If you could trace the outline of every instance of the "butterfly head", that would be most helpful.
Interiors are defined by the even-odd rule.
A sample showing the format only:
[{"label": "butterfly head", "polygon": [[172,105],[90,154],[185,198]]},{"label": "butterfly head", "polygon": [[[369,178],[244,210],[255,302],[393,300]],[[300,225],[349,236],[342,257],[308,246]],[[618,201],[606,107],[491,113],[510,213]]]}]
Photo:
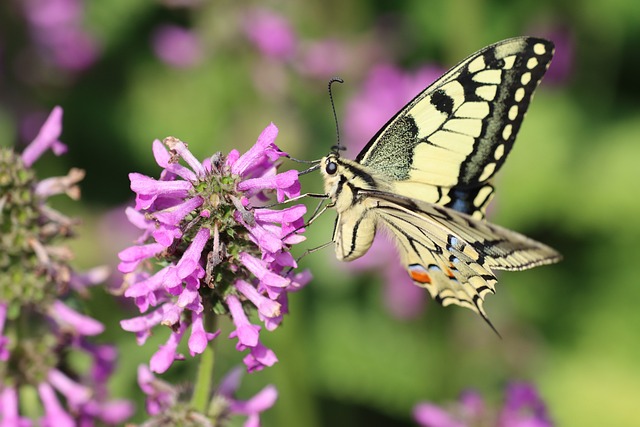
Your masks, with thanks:
[{"label": "butterfly head", "polygon": [[344,182],[341,185],[341,179],[344,179],[344,167],[338,153],[332,152],[321,159],[320,168],[324,181],[324,187],[325,193],[334,203],[341,192]]}]

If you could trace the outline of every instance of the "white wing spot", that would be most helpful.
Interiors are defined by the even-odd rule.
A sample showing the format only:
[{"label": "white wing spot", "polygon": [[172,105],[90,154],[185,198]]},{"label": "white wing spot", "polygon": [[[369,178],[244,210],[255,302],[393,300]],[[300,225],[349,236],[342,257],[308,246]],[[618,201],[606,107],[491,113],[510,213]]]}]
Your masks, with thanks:
[{"label": "white wing spot", "polygon": [[493,85],[485,85],[478,87],[476,90],[476,94],[480,97],[488,101],[492,101],[495,97],[497,90],[497,86]]},{"label": "white wing spot", "polygon": [[480,177],[479,176],[479,181],[484,181],[490,177],[493,173],[495,171],[496,165],[495,163],[488,163],[484,168],[482,173]]},{"label": "white wing spot", "polygon": [[513,121],[514,120],[515,120],[518,114],[518,106],[513,104],[509,110],[508,115],[509,120]]},{"label": "white wing spot", "polygon": [[505,141],[509,139],[512,133],[512,126],[511,124],[507,124],[504,128],[502,134],[502,136]]},{"label": "white wing spot", "polygon": [[455,116],[462,118],[471,118],[484,119],[488,115],[490,110],[488,103],[484,102],[464,102],[455,112]]},{"label": "white wing spot", "polygon": [[505,145],[501,144],[497,146],[494,152],[494,157],[497,161],[498,160],[504,155],[504,146]]},{"label": "white wing spot", "polygon": [[515,55],[512,55],[504,58],[503,59],[505,63],[504,67],[501,68],[506,69],[511,69],[515,63],[516,57]]},{"label": "white wing spot", "polygon": [[538,65],[538,61],[537,59],[532,57],[528,60],[526,65],[528,69],[532,69],[536,67]]},{"label": "white wing spot", "polygon": [[538,43],[534,45],[533,50],[535,54],[540,55],[544,54],[546,51],[544,44],[540,43]]},{"label": "white wing spot", "polygon": [[521,77],[521,84],[523,85],[527,85],[531,80],[531,73],[529,72],[525,72]]},{"label": "white wing spot", "polygon": [[468,71],[471,73],[475,73],[485,68],[486,67],[485,63],[484,58],[483,56],[479,56],[471,62],[469,63],[468,67]]},{"label": "white wing spot", "polygon": [[490,186],[484,186],[478,193],[473,202],[475,207],[479,208],[483,207],[486,202],[487,202],[487,198],[490,196],[493,191],[492,187]]},{"label": "white wing spot", "polygon": [[502,70],[485,70],[477,73],[473,75],[472,80],[481,83],[495,84],[499,84],[501,80]]},{"label": "white wing spot", "polygon": [[525,92],[524,87],[523,89],[522,87],[517,89],[514,95],[514,98],[516,102],[520,102],[524,98]]}]

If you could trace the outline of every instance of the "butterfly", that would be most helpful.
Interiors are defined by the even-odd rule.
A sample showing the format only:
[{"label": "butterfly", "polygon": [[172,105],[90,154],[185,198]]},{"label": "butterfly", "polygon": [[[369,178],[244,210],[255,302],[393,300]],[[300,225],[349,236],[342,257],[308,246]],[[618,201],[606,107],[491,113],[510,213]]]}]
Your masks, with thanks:
[{"label": "butterfly", "polygon": [[414,284],[427,289],[432,297],[444,306],[455,304],[475,311],[493,328],[483,307],[485,295],[495,293],[495,270],[521,270],[559,261],[562,256],[552,248],[516,232],[484,221],[485,210],[494,191],[492,179],[503,164],[512,147],[535,89],[548,68],[554,52],[553,42],[533,37],[516,37],[490,45],[469,56],[420,93],[383,126],[353,161],[343,158],[339,152],[344,149],[339,143],[319,163],[329,207],[337,211],[333,239],[337,259],[350,262],[368,251],[378,230],[385,229],[396,245],[402,262]]}]

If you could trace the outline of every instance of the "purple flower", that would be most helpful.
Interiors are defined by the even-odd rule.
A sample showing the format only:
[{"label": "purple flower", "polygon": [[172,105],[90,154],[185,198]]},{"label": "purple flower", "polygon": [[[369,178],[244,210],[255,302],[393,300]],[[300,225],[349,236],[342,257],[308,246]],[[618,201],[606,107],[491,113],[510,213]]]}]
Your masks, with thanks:
[{"label": "purple flower", "polygon": [[[366,79],[362,89],[347,103],[345,126],[345,142],[348,149],[356,153],[362,149],[368,141],[395,113],[439,76],[442,70],[435,66],[425,66],[412,73],[407,73],[391,65],[383,64],[375,67]],[[397,260],[397,253],[392,245],[387,244],[384,236],[377,236],[372,247],[366,256],[345,265],[346,268],[358,270],[369,270],[374,269],[383,272],[385,279],[385,303],[389,311],[398,318],[410,318],[419,315],[428,300],[424,296],[424,290],[415,286],[410,278]]]},{"label": "purple flower", "polygon": [[0,427],[29,427],[32,425],[32,421],[19,415],[18,400],[16,389],[12,387],[5,386],[5,387],[0,388]]},{"label": "purple flower", "polygon": [[151,425],[163,425],[171,419],[174,423],[178,420],[200,420],[201,425],[227,425],[222,422],[232,416],[240,415],[247,416],[244,427],[260,427],[259,417],[261,413],[273,406],[277,398],[277,392],[274,386],[268,385],[255,395],[247,400],[240,400],[235,397],[242,375],[241,368],[236,368],[223,377],[220,383],[213,393],[204,414],[198,412],[182,401],[184,397],[178,388],[154,376],[145,364],[138,367],[138,382],[140,387],[146,395],[146,410],[153,417],[147,422]]},{"label": "purple flower", "polygon": [[[285,155],[274,143],[278,130],[272,123],[262,133],[253,147],[243,155],[234,150],[226,156],[218,153],[202,162],[195,158],[184,143],[174,138],[164,139],[164,146],[158,140],[153,143],[154,158],[163,169],[159,179],[131,173],[131,188],[136,194],[136,207],[127,214],[144,233],[137,244],[120,252],[120,271],[127,274],[125,296],[133,299],[143,315],[120,322],[124,329],[135,333],[141,345],[155,326],[162,325],[173,328],[169,340],[152,356],[150,368],[154,372],[165,372],[174,360],[184,358],[176,350],[185,333],[190,330],[188,346],[191,355],[202,353],[208,344],[220,331],[206,331],[204,318],[217,314],[229,314],[237,328],[229,336],[239,339],[236,348],[240,351],[248,351],[244,361],[250,371],[273,365],[277,360],[274,353],[259,342],[260,327],[251,323],[246,313],[256,309],[267,330],[273,330],[281,323],[287,293],[298,290],[310,280],[310,275],[289,272],[296,264],[289,252],[290,246],[302,241],[304,205],[296,205],[279,210],[258,207],[273,194],[280,203],[301,193],[296,170],[277,173],[277,161]],[[156,271],[148,271],[152,258],[161,261],[163,267]],[[177,162],[181,158],[187,166]]]},{"label": "purple flower", "polygon": [[537,391],[531,384],[523,383],[512,383],[507,386],[505,404],[499,415],[499,426],[504,427],[550,427],[553,425],[548,417],[545,405]]},{"label": "purple flower", "polygon": [[339,74],[346,70],[352,61],[353,56],[347,47],[341,41],[329,39],[327,40],[314,41],[304,43],[294,65],[301,74],[315,78],[322,79],[326,79]]},{"label": "purple flower", "polygon": [[253,397],[245,401],[236,400],[234,396],[236,391],[239,386],[242,375],[242,371],[238,367],[229,373],[221,382],[218,388],[217,394],[214,398],[214,402],[217,400],[222,400],[230,414],[244,415],[248,417],[244,425],[246,427],[260,427],[259,414],[272,407],[277,398],[277,391],[275,387],[271,385],[265,387]]},{"label": "purple flower", "polygon": [[94,63],[98,56],[99,49],[96,39],[82,28],[82,2],[78,0],[28,0],[23,2],[25,16],[30,28],[31,35],[37,47],[42,55],[59,68],[71,71],[81,71],[86,69]]},{"label": "purple flower", "polygon": [[36,160],[46,151],[50,148],[57,155],[64,154],[67,149],[66,145],[59,141],[62,130],[62,121],[63,111],[61,107],[56,106],[45,121],[36,137],[22,153],[22,159],[26,167],[31,167]]},{"label": "purple flower", "polygon": [[545,406],[534,387],[525,383],[512,383],[507,386],[505,404],[501,410],[489,410],[480,395],[473,391],[463,392],[459,400],[448,410],[437,406],[431,403],[420,403],[414,407],[414,417],[421,426],[428,427],[465,427],[475,425],[489,425],[499,427],[552,427],[553,423],[549,420]]},{"label": "purple flower", "polygon": [[532,32],[550,40],[555,44],[555,53],[544,79],[545,84],[549,84],[557,86],[565,84],[571,80],[575,58],[575,37],[570,29],[562,26],[536,28]]},{"label": "purple flower", "polygon": [[156,378],[151,371],[145,364],[138,367],[138,383],[141,389],[146,394],[146,409],[148,414],[152,415],[156,415],[166,411],[177,402],[178,393],[170,384]]},{"label": "purple flower", "polygon": [[185,28],[173,25],[162,25],[155,30],[152,40],[153,49],[157,57],[167,64],[177,68],[187,68],[192,67],[201,62],[203,56],[202,47],[199,39],[193,31]]},{"label": "purple flower", "polygon": [[[62,109],[56,106],[35,138],[20,155],[9,149],[0,149],[0,170],[3,175],[3,192],[0,199],[6,222],[0,247],[0,253],[10,255],[0,260],[0,269],[4,272],[0,277],[0,361],[11,369],[3,371],[3,380],[0,386],[0,426],[30,425],[30,421],[20,415],[18,397],[22,395],[22,386],[37,389],[44,415],[40,422],[43,426],[86,425],[98,423],[121,424],[134,412],[130,402],[110,400],[106,387],[116,357],[111,349],[110,366],[106,369],[105,346],[93,346],[87,339],[101,333],[104,328],[101,323],[73,308],[77,299],[86,295],[89,288],[103,281],[109,272],[104,268],[98,267],[85,272],[75,272],[69,263],[74,254],[66,247],[66,240],[71,234],[75,221],[47,205],[48,196],[66,194],[73,198],[79,198],[78,183],[85,173],[73,168],[67,176],[38,180],[30,167],[49,149],[60,155],[67,147],[59,141],[62,130]],[[67,356],[72,353],[81,354],[88,361],[88,373]],[[28,324],[38,335],[20,333]]]},{"label": "purple flower", "polygon": [[255,8],[248,13],[244,25],[245,33],[247,37],[257,48],[262,54],[268,57],[276,59],[290,59],[294,54],[296,49],[297,41],[296,35],[289,23],[285,18],[278,14],[267,9]]}]

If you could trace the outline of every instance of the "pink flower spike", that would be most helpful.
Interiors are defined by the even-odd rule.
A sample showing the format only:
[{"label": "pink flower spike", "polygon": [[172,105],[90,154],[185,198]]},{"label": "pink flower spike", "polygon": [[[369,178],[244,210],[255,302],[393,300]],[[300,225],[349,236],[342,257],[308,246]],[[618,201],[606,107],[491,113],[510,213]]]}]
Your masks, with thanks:
[{"label": "pink flower spike", "polygon": [[133,246],[129,247],[118,253],[119,258],[122,262],[118,265],[118,270],[123,273],[128,273],[133,272],[142,260],[156,256],[166,248],[161,243],[152,243],[147,245]]},{"label": "pink flower spike", "polygon": [[187,344],[190,351],[190,355],[201,354],[205,349],[209,341],[210,341],[217,337],[222,332],[219,330],[214,333],[207,333],[204,327],[202,314],[192,314],[193,319],[191,327],[191,334]]},{"label": "pink flower spike", "polygon": [[248,38],[258,49],[262,54],[268,57],[285,60],[290,58],[294,55],[297,43],[296,36],[288,21],[283,17],[267,9],[258,8],[249,12],[244,25],[246,34]]},{"label": "pink flower spike", "polygon": [[230,400],[232,400],[235,393],[239,387],[242,378],[244,374],[242,370],[239,366],[234,368],[222,378],[218,386],[217,393],[225,397]]},{"label": "pink flower spike", "polygon": [[104,331],[104,327],[101,323],[94,319],[83,315],[73,310],[57,299],[51,306],[48,313],[51,318],[56,321],[59,327],[75,335],[77,334],[81,335],[90,336],[98,335]]},{"label": "pink flower spike", "polygon": [[160,222],[165,224],[178,226],[184,217],[194,210],[202,205],[205,201],[199,196],[187,199],[183,202],[157,212],[153,214],[153,217]]},{"label": "pink flower spike", "polygon": [[188,68],[197,65],[202,59],[203,55],[201,42],[196,33],[192,30],[174,25],[162,25],[155,30],[152,39],[152,43],[155,54],[159,58],[165,63],[176,68]]},{"label": "pink flower spike", "polygon": [[87,387],[79,384],[72,380],[57,369],[53,369],[49,371],[47,378],[50,384],[58,390],[62,394],[63,394],[72,408],[76,408],[83,404],[87,403],[92,396],[92,391]]},{"label": "pink flower spike", "polygon": [[241,302],[233,295],[229,295],[226,300],[230,312],[236,329],[232,334],[238,338],[238,343],[248,347],[253,347],[258,344],[260,326],[258,326],[251,324],[245,314]]},{"label": "pink flower spike", "polygon": [[164,411],[175,404],[177,392],[167,383],[156,378],[146,365],[139,365],[137,373],[137,380],[141,389],[146,395],[146,411],[151,415],[156,415]]},{"label": "pink flower spike", "polygon": [[31,420],[19,416],[19,411],[18,396],[15,388],[7,386],[3,386],[0,390],[0,413],[1,417],[0,422],[0,427],[30,427],[32,424]]},{"label": "pink flower spike", "polygon": [[134,298],[146,295],[160,289],[163,283],[165,277],[170,267],[167,266],[157,272],[152,276],[148,278],[143,280],[137,281],[131,285],[126,290],[124,294],[125,297]]},{"label": "pink flower spike", "polygon": [[161,323],[166,313],[172,305],[171,303],[165,303],[156,310],[138,317],[127,319],[120,321],[120,326],[127,331],[136,333],[137,343],[142,346],[151,333],[151,328]]},{"label": "pink flower spike", "polygon": [[277,235],[258,224],[257,222],[253,225],[247,224],[242,217],[240,212],[236,211],[234,214],[234,219],[245,226],[249,231],[253,241],[262,249],[266,252],[274,253],[281,250],[283,246],[283,241]]},{"label": "pink flower spike", "polygon": [[253,274],[266,286],[281,288],[283,288],[290,284],[290,280],[287,279],[269,270],[264,262],[246,253],[243,252],[238,255],[240,260],[246,267]]},{"label": "pink flower spike", "polygon": [[211,231],[207,228],[201,228],[198,232],[189,246],[176,266],[177,273],[179,278],[183,279],[195,271],[198,266],[199,268],[200,259],[205,245],[211,236]]},{"label": "pink flower spike", "polygon": [[256,346],[251,348],[251,350],[249,354],[243,358],[243,361],[247,367],[247,372],[254,372],[259,371],[267,367],[273,366],[278,360],[274,352],[270,349],[264,346],[262,343],[258,342]]},{"label": "pink flower spike", "polygon": [[276,402],[278,395],[276,388],[272,385],[268,385],[247,401],[235,401],[231,404],[230,409],[233,413],[248,415],[257,414],[271,408]]},{"label": "pink flower spike", "polygon": [[174,181],[160,181],[138,173],[130,173],[129,176],[131,184],[130,186],[131,190],[139,194],[155,196],[162,195],[170,197],[175,197],[179,198],[187,196],[188,192],[193,186],[190,182],[178,180]]},{"label": "pink flower spike", "polygon": [[176,162],[171,161],[172,157],[163,143],[157,139],[153,141],[152,150],[156,161],[158,165],[164,168],[168,171],[182,178],[187,181],[195,182],[198,179],[195,173],[186,167]]},{"label": "pink flower spike", "polygon": [[63,154],[66,150],[66,146],[58,140],[62,131],[62,121],[63,111],[61,107],[55,106],[43,125],[35,139],[26,147],[22,154],[22,159],[25,165],[29,168],[48,148],[54,148],[53,152],[57,155]]},{"label": "pink flower spike", "polygon": [[258,308],[260,314],[266,317],[271,318],[279,316],[281,314],[280,307],[281,307],[279,303],[268,298],[259,293],[255,288],[245,281],[241,280],[238,280],[234,283],[237,289]]},{"label": "pink flower spike", "polygon": [[445,410],[435,405],[428,403],[423,403],[416,405],[413,412],[414,418],[421,426],[428,427],[467,427],[466,424],[457,420]]},{"label": "pink flower spike", "polygon": [[231,169],[232,173],[241,176],[245,176],[250,169],[260,164],[264,159],[266,154],[267,148],[273,144],[278,134],[278,128],[271,122],[261,133],[255,145],[249,149],[246,153],[241,156],[232,164]]},{"label": "pink flower spike", "polygon": [[295,222],[303,217],[307,210],[306,205],[296,205],[291,207],[280,210],[276,210],[260,208],[254,210],[255,220],[263,222],[286,224]]},{"label": "pink flower spike", "polygon": [[202,178],[205,176],[206,172],[202,164],[187,148],[186,144],[178,139],[171,137],[167,137],[163,142],[167,145],[169,149],[176,152],[192,169],[195,173],[198,178]]},{"label": "pink flower spike", "polygon": [[187,325],[183,322],[176,332],[172,332],[169,338],[165,344],[160,346],[158,351],[152,356],[149,365],[152,372],[163,373],[170,367],[174,360],[181,360],[185,358],[176,352],[179,343],[186,329]]},{"label": "pink flower spike", "polygon": [[74,427],[75,423],[69,414],[62,407],[52,387],[48,383],[44,382],[38,385],[38,390],[44,409],[45,414],[41,421],[42,427]]},{"label": "pink flower spike", "polygon": [[239,191],[260,190],[276,189],[278,202],[283,202],[286,196],[290,198],[299,196],[301,187],[298,178],[298,171],[294,170],[290,170],[273,176],[247,179],[239,183],[237,187]]}]

